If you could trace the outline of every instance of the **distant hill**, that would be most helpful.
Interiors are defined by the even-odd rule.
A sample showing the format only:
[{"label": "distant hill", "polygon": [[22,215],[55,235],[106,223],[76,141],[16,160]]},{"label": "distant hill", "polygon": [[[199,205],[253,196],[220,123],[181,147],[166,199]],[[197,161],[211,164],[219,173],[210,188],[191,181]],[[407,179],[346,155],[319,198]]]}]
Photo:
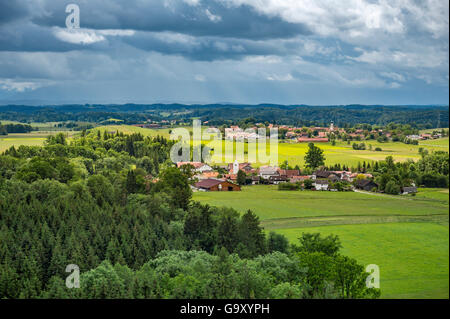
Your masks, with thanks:
[{"label": "distant hill", "polygon": [[67,104],[65,105],[43,105],[39,106],[19,105],[6,105],[0,106],[0,120],[15,120],[25,122],[33,121],[37,122],[54,121],[83,121],[100,123],[113,118],[126,124],[130,124],[150,120],[158,121],[163,120],[183,120],[188,121],[195,117],[214,125],[235,123],[247,119],[257,122],[266,122],[291,125],[311,125],[328,124],[332,121],[339,126],[353,125],[362,123],[383,125],[392,122],[403,124],[408,124],[422,128],[430,128],[448,126],[449,116],[448,106],[436,105],[340,105],[319,106],[305,105],[289,105],[267,104],[250,105],[244,104],[137,104]]}]

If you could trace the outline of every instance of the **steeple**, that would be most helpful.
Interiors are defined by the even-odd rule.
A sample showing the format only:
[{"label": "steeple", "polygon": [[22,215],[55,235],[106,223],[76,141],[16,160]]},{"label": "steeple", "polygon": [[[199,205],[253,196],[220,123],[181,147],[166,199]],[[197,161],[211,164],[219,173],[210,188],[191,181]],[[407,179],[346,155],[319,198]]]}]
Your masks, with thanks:
[{"label": "steeple", "polygon": [[238,174],[239,170],[239,164],[237,160],[237,158],[233,164],[233,174]]}]

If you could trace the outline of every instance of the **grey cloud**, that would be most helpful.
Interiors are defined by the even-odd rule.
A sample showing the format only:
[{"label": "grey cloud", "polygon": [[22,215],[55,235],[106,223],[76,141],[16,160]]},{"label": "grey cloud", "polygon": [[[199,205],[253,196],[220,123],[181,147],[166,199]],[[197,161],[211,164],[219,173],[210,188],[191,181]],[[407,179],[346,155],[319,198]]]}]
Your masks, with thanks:
[{"label": "grey cloud", "polygon": [[11,1],[5,0],[4,1],[0,1],[0,26],[4,24],[18,19],[24,17],[28,14],[28,11],[26,6],[22,0],[15,1]]},{"label": "grey cloud", "polygon": [[[259,13],[247,6],[229,8],[216,1],[204,1],[197,6],[193,6],[184,1],[163,1],[157,0],[144,2],[135,0],[123,1],[115,0],[107,1],[89,0],[91,1],[72,1],[80,5],[81,27],[96,29],[128,29],[157,32],[169,31],[197,36],[215,36],[254,39],[287,38],[303,34],[311,34],[310,30],[301,23],[293,23],[285,21],[279,17],[271,17]],[[35,8],[36,14],[33,18],[33,22],[40,25],[64,27],[66,17],[65,8],[66,2],[46,0],[41,2],[42,6]],[[216,21],[211,21],[211,14],[221,18]]]}]

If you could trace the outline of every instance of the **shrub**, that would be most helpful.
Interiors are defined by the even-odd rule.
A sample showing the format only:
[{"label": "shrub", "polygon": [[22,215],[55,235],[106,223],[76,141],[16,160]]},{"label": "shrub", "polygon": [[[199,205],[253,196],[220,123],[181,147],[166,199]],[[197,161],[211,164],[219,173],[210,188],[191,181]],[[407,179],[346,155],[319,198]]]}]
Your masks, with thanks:
[{"label": "shrub", "polygon": [[297,190],[299,189],[299,185],[294,183],[282,183],[278,185],[278,190]]},{"label": "shrub", "polygon": [[392,180],[386,184],[385,191],[388,194],[397,195],[400,193],[401,189],[399,185],[398,185],[396,181]]}]

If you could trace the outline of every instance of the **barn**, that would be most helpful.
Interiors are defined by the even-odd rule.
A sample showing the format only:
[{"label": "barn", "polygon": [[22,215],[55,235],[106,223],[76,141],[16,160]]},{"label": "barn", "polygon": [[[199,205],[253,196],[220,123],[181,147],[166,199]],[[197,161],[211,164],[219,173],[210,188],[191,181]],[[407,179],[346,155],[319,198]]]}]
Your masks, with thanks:
[{"label": "barn", "polygon": [[228,181],[217,179],[207,179],[197,182],[195,185],[196,188],[203,191],[240,191],[241,189],[239,185],[232,183]]}]

